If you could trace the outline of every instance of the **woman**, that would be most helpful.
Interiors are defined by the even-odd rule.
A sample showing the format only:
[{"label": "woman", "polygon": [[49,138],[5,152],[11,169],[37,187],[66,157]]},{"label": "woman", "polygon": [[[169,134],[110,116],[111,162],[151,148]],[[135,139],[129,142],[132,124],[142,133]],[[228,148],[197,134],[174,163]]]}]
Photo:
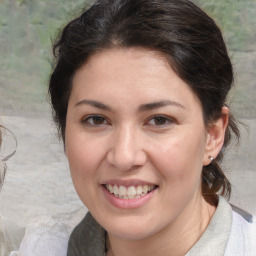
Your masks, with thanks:
[{"label": "woman", "polygon": [[49,82],[49,89],[54,117],[63,140],[74,185],[79,196],[89,210],[88,214],[74,230],[69,239],[68,255],[101,255],[114,256],[137,255],[255,255],[253,231],[255,225],[249,223],[241,216],[234,212],[224,197],[229,198],[231,191],[231,186],[220,166],[224,151],[233,135],[239,139],[239,131],[225,100],[233,82],[232,66],[220,31],[213,20],[192,2],[185,0],[103,0],[97,2],[65,27],[54,47],[56,65]]},{"label": "woman", "polygon": [[[24,229],[19,227],[14,223],[6,218],[0,215],[0,255],[3,256],[7,256],[9,255],[11,251],[16,250],[18,249],[21,241],[24,235]],[[15,137],[10,130],[7,129],[1,125],[0,126],[0,187],[1,189],[4,181],[4,180],[6,169],[5,161],[6,161],[14,154],[16,150],[17,142]],[[7,144],[3,145],[4,137],[9,137],[10,139],[11,137],[14,142],[15,146],[13,147],[16,147],[9,152],[8,153],[8,149]],[[9,140],[9,144],[11,145],[12,144]]]}]

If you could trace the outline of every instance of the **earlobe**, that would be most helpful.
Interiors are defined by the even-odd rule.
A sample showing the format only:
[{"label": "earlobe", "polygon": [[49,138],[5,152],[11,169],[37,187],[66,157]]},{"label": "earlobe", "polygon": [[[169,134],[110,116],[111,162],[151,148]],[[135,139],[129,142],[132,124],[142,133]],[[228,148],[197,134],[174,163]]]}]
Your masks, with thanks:
[{"label": "earlobe", "polygon": [[225,137],[225,132],[228,125],[229,111],[230,110],[226,107],[222,107],[222,114],[219,119],[218,119],[212,123],[208,129],[204,156],[203,165],[209,165],[212,161],[214,159],[217,157],[223,145]]}]

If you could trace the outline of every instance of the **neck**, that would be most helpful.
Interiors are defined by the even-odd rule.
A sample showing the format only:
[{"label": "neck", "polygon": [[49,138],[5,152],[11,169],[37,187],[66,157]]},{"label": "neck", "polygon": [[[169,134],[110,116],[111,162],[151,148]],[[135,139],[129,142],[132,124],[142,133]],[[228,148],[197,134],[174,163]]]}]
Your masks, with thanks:
[{"label": "neck", "polygon": [[193,201],[175,221],[156,234],[141,240],[128,240],[108,234],[108,256],[146,256],[144,255],[153,256],[184,256],[199,239],[207,227],[215,211],[216,207],[211,205],[204,200],[202,196],[201,197]]}]

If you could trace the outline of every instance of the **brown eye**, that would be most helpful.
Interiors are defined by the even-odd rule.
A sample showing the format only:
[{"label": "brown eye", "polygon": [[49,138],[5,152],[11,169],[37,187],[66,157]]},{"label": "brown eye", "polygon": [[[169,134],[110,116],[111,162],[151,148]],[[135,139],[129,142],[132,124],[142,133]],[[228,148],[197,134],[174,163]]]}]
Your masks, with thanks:
[{"label": "brown eye", "polygon": [[149,125],[154,126],[165,126],[173,123],[173,120],[172,119],[165,116],[162,116],[158,115],[160,116],[155,116],[151,118],[148,122]]},{"label": "brown eye", "polygon": [[158,116],[160,117],[155,117],[154,119],[155,125],[165,125],[166,124],[168,120],[164,117]]},{"label": "brown eye", "polygon": [[94,116],[96,117],[92,117],[92,121],[94,125],[100,125],[104,124],[105,119],[103,117],[99,116]]},{"label": "brown eye", "polygon": [[98,115],[91,115],[93,116],[89,116],[85,118],[82,122],[84,124],[86,124],[90,126],[100,126],[105,125],[107,124],[107,120],[102,116]]}]

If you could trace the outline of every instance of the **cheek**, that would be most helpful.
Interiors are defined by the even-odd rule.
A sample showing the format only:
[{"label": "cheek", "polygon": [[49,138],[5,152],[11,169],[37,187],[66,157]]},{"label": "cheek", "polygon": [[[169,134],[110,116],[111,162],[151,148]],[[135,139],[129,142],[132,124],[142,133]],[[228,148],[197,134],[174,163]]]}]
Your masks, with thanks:
[{"label": "cheek", "polygon": [[[66,140],[65,149],[69,164],[72,179],[76,190],[79,196],[83,197],[89,193],[89,192],[95,184],[97,177],[97,170],[99,165],[101,161],[101,155],[100,148],[98,143],[91,139],[78,129],[67,125],[66,131],[66,135],[65,140]],[[83,202],[85,198],[81,198]]]},{"label": "cheek", "polygon": [[87,143],[80,139],[78,143],[74,143],[74,141],[67,141],[66,148],[66,152],[69,163],[70,171],[73,183],[76,191],[81,200],[88,209],[91,209],[93,206],[93,202],[97,202],[96,193],[95,193],[98,187],[97,179],[98,173],[98,166],[100,162],[99,159],[99,148],[98,151],[94,144]]},{"label": "cheek", "polygon": [[165,140],[164,143],[152,146],[152,150],[154,150],[154,154],[152,154],[152,159],[157,167],[159,171],[165,178],[169,182],[176,183],[180,185],[184,184],[183,185],[191,183],[197,183],[200,178],[202,169],[202,165],[204,153],[204,140],[200,134],[197,135],[188,134],[181,136],[173,136]]},{"label": "cheek", "polygon": [[72,176],[73,177],[77,177],[80,179],[85,179],[93,174],[99,161],[99,151],[95,146],[95,144],[91,144],[87,141],[82,141],[81,139],[76,142],[72,141],[67,141],[66,146],[66,153],[69,163],[70,169]]},{"label": "cheek", "polygon": [[160,187],[162,189],[164,204],[168,206],[166,210],[168,212],[170,211],[169,206],[173,206],[171,210],[176,214],[180,212],[191,202],[192,198],[197,198],[197,196],[201,194],[201,174],[202,168],[203,148],[203,144],[200,140],[198,141],[194,140],[188,141],[188,137],[182,137],[167,141],[164,146],[158,147],[153,157],[152,155],[152,160],[162,178],[161,179]]}]

